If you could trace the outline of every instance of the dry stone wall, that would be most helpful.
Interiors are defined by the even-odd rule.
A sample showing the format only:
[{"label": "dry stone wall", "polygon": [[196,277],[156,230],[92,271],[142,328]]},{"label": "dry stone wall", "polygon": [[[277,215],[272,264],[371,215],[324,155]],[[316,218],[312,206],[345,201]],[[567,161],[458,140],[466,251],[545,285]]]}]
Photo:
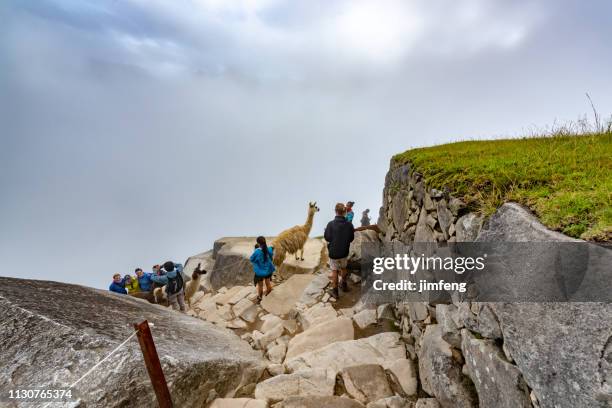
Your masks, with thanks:
[{"label": "dry stone wall", "polygon": [[[407,349],[417,362],[420,391],[434,398],[441,407],[532,407],[537,408],[612,407],[612,305],[605,303],[487,303],[464,302],[444,303],[403,303],[394,305],[402,336],[407,345]],[[547,229],[532,215],[518,204],[506,203],[489,220],[470,211],[462,201],[452,196],[452,191],[431,189],[421,173],[410,164],[392,163],[386,177],[378,223],[383,241],[400,241],[408,246],[416,242],[434,242],[505,241],[509,242],[574,241],[569,238]]]}]

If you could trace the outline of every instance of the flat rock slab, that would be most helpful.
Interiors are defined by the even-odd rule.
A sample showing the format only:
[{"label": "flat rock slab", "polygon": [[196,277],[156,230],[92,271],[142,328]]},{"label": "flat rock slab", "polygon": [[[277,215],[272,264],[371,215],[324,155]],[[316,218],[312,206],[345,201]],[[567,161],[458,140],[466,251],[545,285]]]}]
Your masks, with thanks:
[{"label": "flat rock slab", "polygon": [[265,401],[248,398],[221,398],[219,399],[215,399],[210,406],[210,408],[267,408],[268,406],[267,402]]},{"label": "flat rock slab", "polygon": [[273,291],[268,295],[263,297],[261,304],[262,308],[268,312],[278,316],[285,316],[294,308],[295,304],[300,297],[306,286],[314,279],[314,275],[308,274],[304,275],[300,274],[291,276],[288,280],[273,288]]},{"label": "flat rock slab", "polygon": [[316,350],[335,342],[354,339],[354,328],[350,318],[342,317],[333,319],[311,327],[305,331],[297,335],[290,340],[286,358],[290,359],[304,353]]},{"label": "flat rock slab", "polygon": [[301,369],[314,368],[328,368],[337,372],[347,367],[356,365],[369,364],[379,364],[386,367],[394,361],[400,359],[406,359],[406,349],[398,333],[390,332],[386,332],[365,338],[354,340],[333,343],[314,351],[305,353],[291,359],[286,359],[285,365],[289,371],[296,371]]},{"label": "flat rock slab", "polygon": [[317,325],[324,322],[336,319],[338,315],[337,311],[329,304],[322,303],[318,303],[313,306],[309,308],[303,309],[298,309],[298,319],[304,330],[306,330],[312,326]]},{"label": "flat rock slab", "polygon": [[327,397],[289,397],[280,403],[275,405],[274,408],[351,408],[365,408],[364,405],[354,400],[348,398],[333,396]]},{"label": "flat rock slab", "polygon": [[[25,280],[1,277],[0,282],[0,341],[0,389],[36,387],[50,389],[67,387],[133,333],[132,324],[147,320],[154,324],[152,332],[165,375],[176,406],[203,406],[213,390],[218,395],[227,395],[242,387],[256,382],[266,367],[261,357],[229,330],[221,329],[195,318],[131,297],[70,284],[45,281]],[[87,407],[127,406],[132,407],[150,407],[156,405],[155,395],[151,387],[137,340],[134,338],[88,376],[78,387],[78,395]],[[148,379],[134,382],[134,378]]]},{"label": "flat rock slab", "polygon": [[255,398],[265,400],[271,403],[277,402],[291,396],[331,396],[334,394],[335,380],[335,373],[325,369],[309,369],[300,371],[290,374],[283,374],[272,377],[258,384],[255,390]]}]

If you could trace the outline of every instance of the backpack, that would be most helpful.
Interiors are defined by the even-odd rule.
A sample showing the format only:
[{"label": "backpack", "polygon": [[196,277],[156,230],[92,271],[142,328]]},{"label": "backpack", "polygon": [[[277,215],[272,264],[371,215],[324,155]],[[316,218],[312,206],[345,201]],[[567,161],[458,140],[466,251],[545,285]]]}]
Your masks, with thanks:
[{"label": "backpack", "polygon": [[166,286],[166,291],[167,295],[172,295],[176,294],[180,292],[184,285],[182,274],[177,269],[176,273],[176,277],[172,278],[168,277],[168,282]]}]

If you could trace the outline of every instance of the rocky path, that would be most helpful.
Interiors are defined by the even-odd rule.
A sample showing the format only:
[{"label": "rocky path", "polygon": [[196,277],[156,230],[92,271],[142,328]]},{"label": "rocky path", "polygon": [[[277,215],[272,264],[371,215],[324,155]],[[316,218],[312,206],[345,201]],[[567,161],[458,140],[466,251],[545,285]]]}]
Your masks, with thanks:
[{"label": "rocky path", "polygon": [[349,293],[342,293],[338,301],[326,292],[329,271],[325,265],[319,265],[313,273],[292,275],[276,286],[270,295],[257,305],[254,285],[222,287],[215,291],[197,293],[192,300],[192,315],[233,331],[265,358],[267,365],[264,375],[252,389],[244,389],[232,398],[218,398],[211,402],[211,407],[219,408],[300,407],[366,407],[370,408],[437,407],[436,399],[424,398],[418,399],[418,384],[417,367],[400,335],[392,305],[382,305],[376,308],[369,308],[360,303],[359,276],[351,275],[352,289]]}]

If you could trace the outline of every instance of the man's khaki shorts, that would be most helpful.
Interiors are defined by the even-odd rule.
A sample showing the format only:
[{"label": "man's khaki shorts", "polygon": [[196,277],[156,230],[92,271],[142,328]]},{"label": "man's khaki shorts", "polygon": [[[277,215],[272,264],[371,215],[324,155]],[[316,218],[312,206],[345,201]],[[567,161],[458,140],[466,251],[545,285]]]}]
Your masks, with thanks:
[{"label": "man's khaki shorts", "polygon": [[348,262],[348,257],[343,257],[345,258],[337,259],[329,259],[329,263],[331,271],[332,270],[338,271],[341,269],[346,269]]}]

